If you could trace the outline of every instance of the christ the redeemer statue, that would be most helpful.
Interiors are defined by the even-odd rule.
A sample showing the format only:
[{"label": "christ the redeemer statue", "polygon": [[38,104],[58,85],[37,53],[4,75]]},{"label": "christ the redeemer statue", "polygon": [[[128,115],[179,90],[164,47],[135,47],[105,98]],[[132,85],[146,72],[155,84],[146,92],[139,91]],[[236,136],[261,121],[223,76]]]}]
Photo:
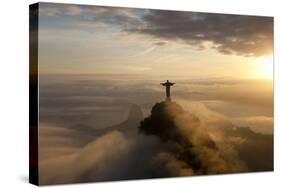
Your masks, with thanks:
[{"label": "christ the redeemer statue", "polygon": [[162,85],[166,87],[166,101],[171,101],[170,94],[170,87],[174,85],[175,83],[168,82],[170,81],[168,80],[164,83],[159,83]]}]

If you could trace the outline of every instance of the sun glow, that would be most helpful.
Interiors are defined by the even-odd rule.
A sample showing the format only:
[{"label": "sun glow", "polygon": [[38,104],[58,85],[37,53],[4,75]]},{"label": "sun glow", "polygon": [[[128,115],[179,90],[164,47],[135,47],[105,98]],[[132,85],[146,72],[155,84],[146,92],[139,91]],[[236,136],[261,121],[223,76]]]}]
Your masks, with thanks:
[{"label": "sun glow", "polygon": [[256,76],[263,79],[273,79],[273,58],[271,57],[263,57],[265,58],[260,58],[257,63]]}]

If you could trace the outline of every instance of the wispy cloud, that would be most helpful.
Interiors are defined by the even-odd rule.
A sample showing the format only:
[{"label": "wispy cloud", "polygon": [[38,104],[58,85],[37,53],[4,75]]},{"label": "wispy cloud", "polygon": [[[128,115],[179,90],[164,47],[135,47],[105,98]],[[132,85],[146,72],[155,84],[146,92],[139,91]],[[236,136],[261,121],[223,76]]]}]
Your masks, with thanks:
[{"label": "wispy cloud", "polygon": [[151,46],[153,47],[150,47],[145,50],[133,55],[127,57],[132,58],[139,57],[150,53],[151,52],[157,47],[155,46]]}]

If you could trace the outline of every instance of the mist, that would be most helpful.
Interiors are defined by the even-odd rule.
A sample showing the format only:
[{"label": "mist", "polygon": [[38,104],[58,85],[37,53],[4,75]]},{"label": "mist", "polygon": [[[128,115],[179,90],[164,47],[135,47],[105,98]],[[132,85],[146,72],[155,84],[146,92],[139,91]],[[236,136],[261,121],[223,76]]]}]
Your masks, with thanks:
[{"label": "mist", "polygon": [[[140,75],[105,75],[41,75],[40,80],[40,96],[39,103],[40,123],[54,124],[57,126],[72,126],[81,125],[90,126],[96,129],[102,128],[116,124],[126,119],[129,108],[131,104],[136,104],[140,106],[145,116],[149,114],[152,107],[155,103],[160,101],[164,96],[163,88],[158,84],[162,81],[158,78],[153,78],[149,80],[142,80]],[[250,127],[256,131],[264,133],[272,133],[273,127],[272,119],[273,115],[273,98],[272,81],[256,80],[234,80],[218,78],[204,79],[177,80],[177,86],[173,90],[173,98],[181,104],[184,109],[191,111],[201,118],[207,113],[218,114],[234,122],[238,125]]]},{"label": "mist", "polygon": [[[261,92],[260,88],[244,87],[245,83],[249,83],[254,81],[214,80],[212,84],[198,80],[179,80],[179,83],[189,83],[190,87],[186,88],[178,84],[172,92],[174,105],[168,105],[164,102],[159,102],[163,97],[163,88],[157,87],[161,80],[127,80],[127,75],[113,78],[104,76],[92,80],[92,77],[78,76],[42,78],[40,85],[40,105],[39,158],[40,184],[45,185],[67,183],[108,181],[202,175],[264,171],[273,171],[273,114],[270,105],[272,101],[271,90]],[[259,97],[252,98],[250,102],[244,102],[243,93],[260,93]],[[228,88],[232,88],[234,97],[220,96],[229,93]],[[270,84],[257,81],[256,84]],[[213,89],[213,92],[206,92]]]}]

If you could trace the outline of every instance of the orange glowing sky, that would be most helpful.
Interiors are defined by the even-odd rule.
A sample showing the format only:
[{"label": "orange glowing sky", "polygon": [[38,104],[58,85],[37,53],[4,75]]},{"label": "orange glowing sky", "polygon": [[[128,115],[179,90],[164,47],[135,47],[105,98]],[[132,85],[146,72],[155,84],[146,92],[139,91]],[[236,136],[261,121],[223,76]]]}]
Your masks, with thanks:
[{"label": "orange glowing sky", "polygon": [[244,16],[173,11],[167,11],[143,9],[117,8],[60,4],[41,3],[39,13],[39,61],[40,73],[46,73],[103,74],[134,74],[152,76],[168,75],[172,77],[219,77],[243,78],[260,79],[273,79],[273,17]]}]

